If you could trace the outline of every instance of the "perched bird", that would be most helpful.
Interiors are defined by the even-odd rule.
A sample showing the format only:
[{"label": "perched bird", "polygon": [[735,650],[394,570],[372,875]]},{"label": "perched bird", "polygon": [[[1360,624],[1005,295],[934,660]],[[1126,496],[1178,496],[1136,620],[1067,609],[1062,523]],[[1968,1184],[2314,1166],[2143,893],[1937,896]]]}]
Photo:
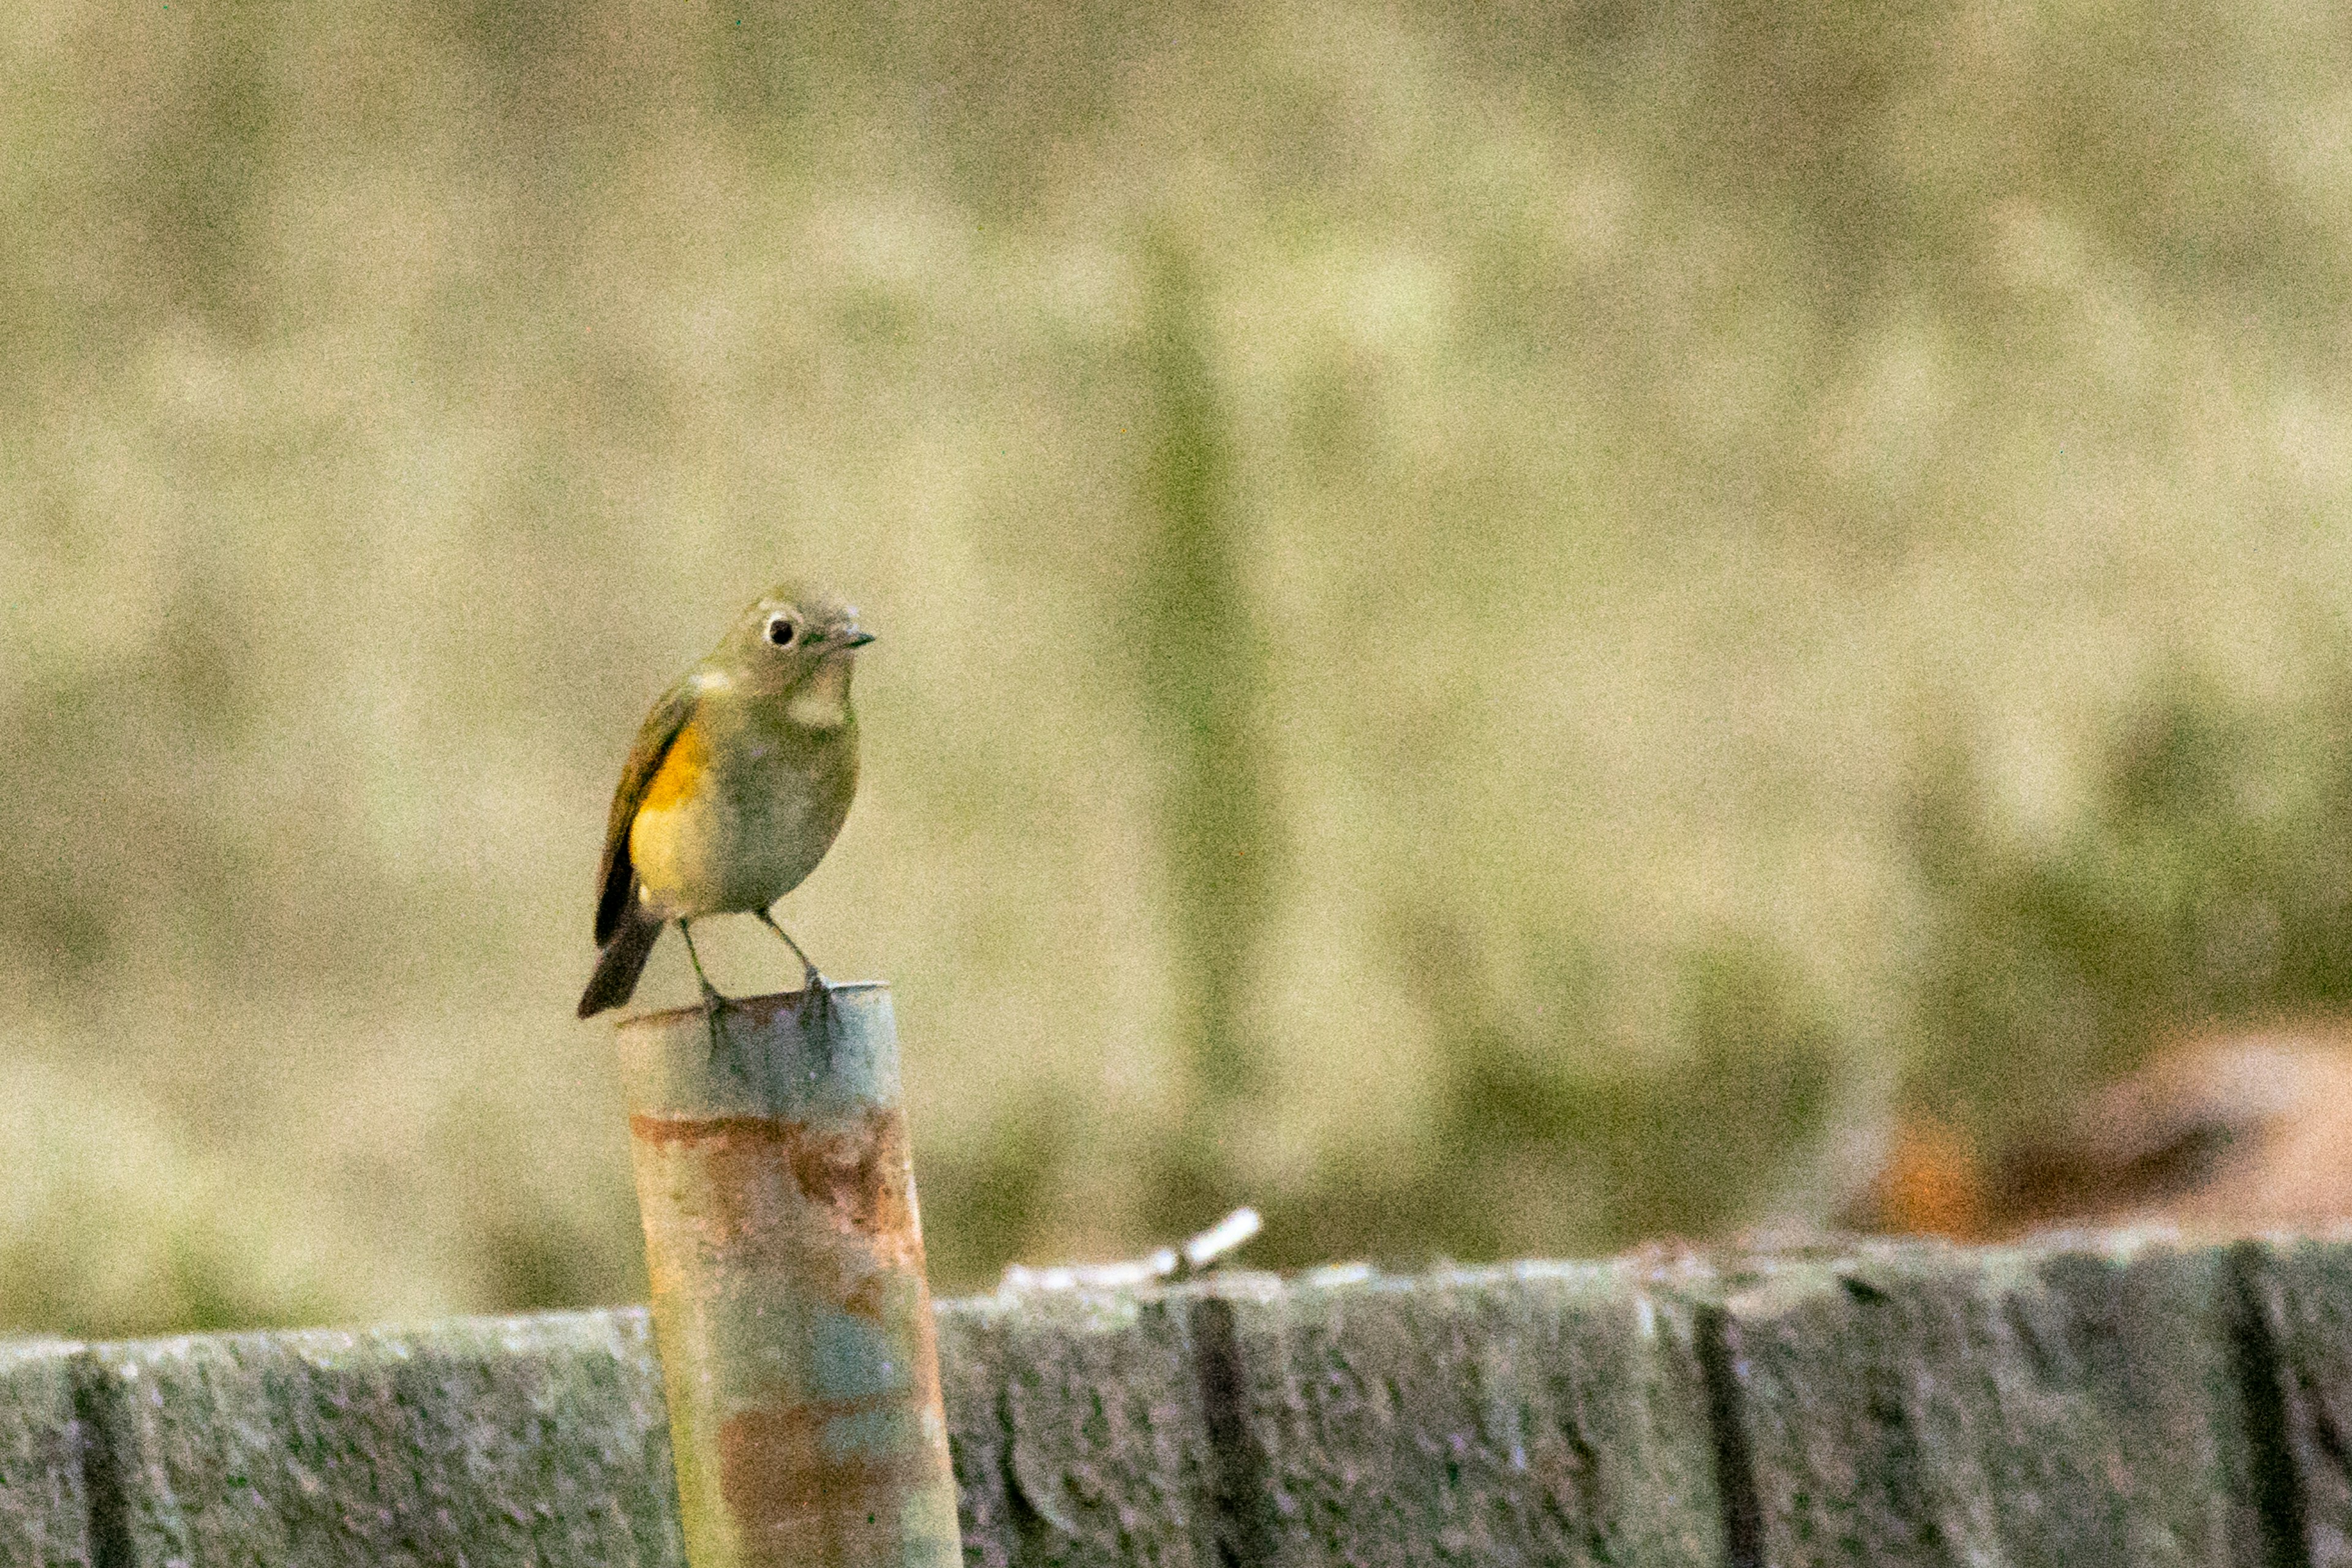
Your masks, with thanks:
[{"label": "perched bird", "polygon": [[778,935],[802,962],[807,988],[822,999],[824,977],[770,913],[770,906],[805,879],[827,852],[848,812],[857,778],[856,727],[849,696],[854,652],[874,639],[858,626],[856,610],[830,593],[803,584],[784,584],[751,605],[716,648],[657,700],[636,737],[611,804],[593,932],[603,952],[578,1005],[583,1018],[628,1001],[664,924],[677,921],[714,1025],[726,1002],[704,973],[690,935],[692,921],[724,912],[751,912]]}]

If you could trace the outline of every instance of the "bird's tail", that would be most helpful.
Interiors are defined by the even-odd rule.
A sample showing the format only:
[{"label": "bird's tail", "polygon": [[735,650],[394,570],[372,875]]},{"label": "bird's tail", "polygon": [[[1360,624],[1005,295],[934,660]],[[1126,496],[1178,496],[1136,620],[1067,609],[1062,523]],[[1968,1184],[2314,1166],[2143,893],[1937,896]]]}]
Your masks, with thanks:
[{"label": "bird's tail", "polygon": [[632,908],[625,912],[602,951],[599,961],[579,1003],[578,1016],[583,1019],[626,1002],[633,994],[665,921]]}]

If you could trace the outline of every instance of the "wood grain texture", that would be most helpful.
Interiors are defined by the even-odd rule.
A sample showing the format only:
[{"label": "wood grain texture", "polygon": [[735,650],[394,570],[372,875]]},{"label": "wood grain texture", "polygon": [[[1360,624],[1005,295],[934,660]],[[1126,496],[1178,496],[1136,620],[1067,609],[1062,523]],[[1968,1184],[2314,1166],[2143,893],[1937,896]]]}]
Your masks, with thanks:
[{"label": "wood grain texture", "polygon": [[1212,1459],[1183,1291],[1135,1295],[1071,1292],[1045,1297],[952,1303],[941,1313],[940,1333],[949,1419],[964,1510],[966,1562],[975,1568],[1133,1564],[1213,1568],[1216,1562],[1211,1489]]},{"label": "wood grain texture", "polygon": [[81,1428],[76,1418],[76,1400],[84,1358],[80,1345],[62,1341],[0,1342],[0,1563],[26,1568],[85,1568],[95,1561],[89,1524],[90,1501],[81,1454]]},{"label": "wood grain texture", "polygon": [[103,1455],[119,1481],[121,1515],[106,1526],[123,1549],[121,1568],[436,1568],[459,1563],[682,1568],[660,1383],[642,1309],[454,1321],[421,1329],[226,1335],[100,1347],[92,1353]]},{"label": "wood grain texture", "polygon": [[2352,1563],[2352,1247],[2340,1241],[2285,1240],[2244,1243],[2231,1252],[2246,1314],[2249,1389],[2258,1461],[2266,1461],[2277,1473],[2258,1473],[2257,1497],[2265,1508],[2281,1549],[2273,1560],[2305,1562],[2314,1568],[2344,1568]]},{"label": "wood grain texture", "polygon": [[2074,1568],[2158,1564],[2254,1564],[2264,1561],[2232,1323],[2232,1290],[2223,1251],[2127,1237],[1965,1253],[1935,1246],[1874,1246],[1803,1261],[1752,1262],[1727,1271],[1720,1287],[1741,1449],[1752,1469],[1762,1563],[1772,1565],[1994,1563]]},{"label": "wood grain texture", "polygon": [[1239,1556],[1278,1564],[1422,1563],[1697,1564],[1721,1561],[1720,1512],[1691,1310],[1649,1289],[1630,1265],[1529,1265],[1402,1279],[1371,1277],[1282,1286],[1265,1279],[1221,1291],[1204,1306],[1229,1310],[1241,1402],[1235,1468],[1259,1468],[1253,1485],[1228,1487]]},{"label": "wood grain texture", "polygon": [[[1176,1568],[1286,1568],[1292,1564],[2341,1564],[2352,1560],[2352,1243],[2286,1239],[2209,1247],[2125,1234],[1983,1251],[1889,1243],[1700,1263],[1527,1264],[1402,1278],[1344,1270],[1288,1281],[1248,1274],[1136,1292],[998,1296],[940,1306],[940,1371],[969,1568],[1144,1563]],[[373,1331],[226,1335],[117,1345],[0,1344],[0,1563],[99,1568],[341,1568],[346,1564],[681,1565],[659,1367],[639,1308]]]}]

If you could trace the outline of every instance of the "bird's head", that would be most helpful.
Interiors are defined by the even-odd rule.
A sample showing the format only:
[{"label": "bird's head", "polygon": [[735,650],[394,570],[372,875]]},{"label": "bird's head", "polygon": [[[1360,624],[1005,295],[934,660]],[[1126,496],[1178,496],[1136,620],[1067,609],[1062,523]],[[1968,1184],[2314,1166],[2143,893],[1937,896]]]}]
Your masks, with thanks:
[{"label": "bird's head", "polygon": [[721,645],[713,661],[750,689],[845,702],[854,652],[875,639],[860,626],[856,610],[831,591],[805,584],[789,583],[776,587],[746,608]]}]

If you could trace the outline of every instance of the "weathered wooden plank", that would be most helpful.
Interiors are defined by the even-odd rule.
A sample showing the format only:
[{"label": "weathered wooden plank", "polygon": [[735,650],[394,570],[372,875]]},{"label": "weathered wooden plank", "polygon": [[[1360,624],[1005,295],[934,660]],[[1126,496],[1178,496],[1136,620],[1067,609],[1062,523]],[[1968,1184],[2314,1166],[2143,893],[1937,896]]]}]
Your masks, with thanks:
[{"label": "weathered wooden plank", "polygon": [[2231,1333],[2231,1282],[2222,1252],[2125,1236],[1969,1254],[1932,1246],[1871,1247],[1832,1260],[1758,1265],[1744,1276],[1727,1269],[1727,1313],[1740,1437],[1755,1479],[1762,1562],[1774,1566],[1979,1563],[2060,1568],[2261,1563],[2263,1557]]},{"label": "weathered wooden plank", "polygon": [[1216,1562],[1208,1500],[1210,1458],[1184,1310],[1187,1292],[1152,1290],[1139,1294],[1062,1291],[945,1304],[941,1317],[941,1359],[963,1515],[966,1562],[977,1568],[1053,1568],[1122,1564],[1192,1568]]},{"label": "weathered wooden plank", "polygon": [[94,1561],[74,1400],[80,1345],[60,1341],[0,1342],[0,1563],[17,1568],[86,1568]]},{"label": "weathered wooden plank", "polygon": [[642,1309],[506,1320],[454,1320],[422,1329],[226,1335],[98,1347],[91,1410],[120,1497],[127,1568],[397,1568],[488,1563],[642,1568],[683,1568],[660,1378]]},{"label": "weathered wooden plank", "polygon": [[[1138,1294],[1043,1293],[941,1305],[942,1373],[970,1568],[1077,1564],[1511,1563],[2254,1563],[2297,1533],[2314,1563],[2352,1563],[2352,1243],[2289,1240],[2208,1250],[2129,1236],[1983,1252],[1891,1245],[1654,1277],[1633,1261],[1281,1281],[1255,1275]],[[0,1563],[51,1565],[679,1564],[660,1376],[639,1309],[388,1331],[240,1335],[99,1347],[0,1346]],[[1718,1499],[1716,1437],[1727,1433],[1730,1483]]]},{"label": "weathered wooden plank", "polygon": [[[1219,1431],[1226,1528],[1239,1560],[1276,1564],[1423,1563],[1702,1565],[1722,1561],[1720,1510],[1691,1309],[1646,1289],[1631,1265],[1530,1265],[1400,1279],[1371,1277],[1222,1287],[1195,1310],[1195,1335],[1213,1392],[1219,1359],[1231,1356],[1239,1403],[1234,1432]],[[1208,1413],[1213,1430],[1223,1425],[1214,1396]]]},{"label": "weathered wooden plank", "polygon": [[943,1300],[936,1306],[942,1394],[959,1500],[963,1560],[968,1568],[1008,1568],[1018,1558],[1020,1542],[1008,1489],[1005,1453],[1008,1444],[999,1398],[1007,1339],[1005,1314],[987,1301]]},{"label": "weathered wooden plank", "polygon": [[2256,1434],[2271,1450],[2260,1456],[2284,1472],[2260,1474],[2256,1497],[2269,1506],[2278,1532],[2291,1539],[2298,1535],[2312,1568],[2340,1568],[2352,1563],[2352,1244],[2341,1239],[2284,1239],[2241,1244],[2231,1255],[2257,1322],[2249,1325],[2258,1335],[2249,1346],[2249,1373],[2268,1384],[2252,1389]]}]

